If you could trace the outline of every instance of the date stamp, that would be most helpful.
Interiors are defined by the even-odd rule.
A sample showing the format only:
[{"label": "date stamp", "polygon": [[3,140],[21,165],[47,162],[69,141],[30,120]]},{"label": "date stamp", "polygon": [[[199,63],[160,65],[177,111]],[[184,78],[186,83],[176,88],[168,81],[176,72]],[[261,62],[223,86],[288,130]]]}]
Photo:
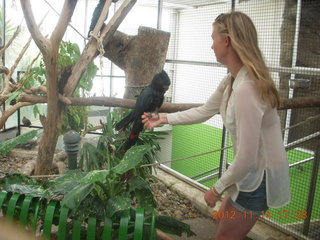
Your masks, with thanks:
[{"label": "date stamp", "polygon": [[281,219],[287,219],[291,218],[303,220],[307,218],[308,216],[307,211],[303,210],[291,211],[287,210],[275,211],[269,211],[271,210],[265,211],[261,211],[260,214],[253,214],[257,212],[250,211],[246,211],[240,212],[244,214],[239,214],[239,212],[235,211],[216,211],[216,210],[212,212],[213,216],[211,218],[215,220],[227,219],[232,220],[238,219],[240,218],[244,220],[248,219],[252,219],[265,218],[270,219],[274,218]]}]

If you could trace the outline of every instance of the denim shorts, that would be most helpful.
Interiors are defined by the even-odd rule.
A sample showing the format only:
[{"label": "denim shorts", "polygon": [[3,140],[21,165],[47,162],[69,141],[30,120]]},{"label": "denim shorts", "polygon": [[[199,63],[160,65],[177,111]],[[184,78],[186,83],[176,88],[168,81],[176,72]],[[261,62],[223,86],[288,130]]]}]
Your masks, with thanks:
[{"label": "denim shorts", "polygon": [[266,179],[265,174],[260,185],[255,191],[251,192],[244,192],[240,191],[236,201],[233,201],[230,196],[228,199],[229,203],[239,211],[249,215],[259,216],[264,213],[268,209],[266,197]]}]

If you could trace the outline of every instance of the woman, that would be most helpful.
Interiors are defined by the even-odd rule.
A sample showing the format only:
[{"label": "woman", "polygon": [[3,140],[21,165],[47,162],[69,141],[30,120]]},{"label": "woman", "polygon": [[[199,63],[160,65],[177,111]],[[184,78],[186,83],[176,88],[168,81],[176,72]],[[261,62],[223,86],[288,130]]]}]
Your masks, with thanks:
[{"label": "woman", "polygon": [[231,165],[211,189],[205,193],[204,198],[208,206],[214,207],[218,199],[225,190],[227,192],[222,202],[220,209],[224,217],[219,220],[215,239],[243,239],[254,225],[258,218],[262,214],[270,207],[278,208],[287,204],[290,200],[289,173],[288,162],[282,140],[279,117],[276,109],[279,104],[279,96],[273,81],[265,64],[258,45],[256,29],[248,16],[240,12],[233,12],[219,15],[213,24],[212,38],[213,42],[212,48],[218,61],[228,68],[229,74],[222,80],[217,89],[204,105],[184,111],[170,114],[162,113],[158,118],[154,115],[150,118],[146,112],[142,117],[144,125],[149,130],[161,124],[169,123],[173,125],[198,123],[205,121],[217,113],[221,114],[224,124],[232,138],[234,150],[234,160]]}]

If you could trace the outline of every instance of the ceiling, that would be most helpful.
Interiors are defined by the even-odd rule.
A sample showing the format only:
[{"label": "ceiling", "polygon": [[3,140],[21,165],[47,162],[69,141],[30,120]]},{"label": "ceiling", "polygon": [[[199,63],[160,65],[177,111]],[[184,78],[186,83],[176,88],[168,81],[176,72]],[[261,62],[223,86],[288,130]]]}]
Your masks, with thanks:
[{"label": "ceiling", "polygon": [[[229,1],[227,0],[161,0],[163,1],[163,5],[164,7],[175,8],[183,9],[184,8],[193,8],[205,6],[218,4],[221,3],[225,3]],[[153,6],[158,4],[158,0],[138,0],[137,4],[148,6]]]}]

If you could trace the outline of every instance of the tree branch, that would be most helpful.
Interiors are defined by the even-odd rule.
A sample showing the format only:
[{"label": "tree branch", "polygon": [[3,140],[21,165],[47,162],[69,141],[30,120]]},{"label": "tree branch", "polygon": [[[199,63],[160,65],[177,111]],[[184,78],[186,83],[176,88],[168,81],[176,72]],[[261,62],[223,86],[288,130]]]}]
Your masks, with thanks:
[{"label": "tree branch", "polygon": [[[136,102],[135,100],[118,98],[106,97],[100,97],[80,98],[66,97],[71,101],[71,105],[80,106],[105,106],[112,107],[133,108]],[[320,107],[320,97],[300,97],[302,98],[282,99],[278,110],[292,109],[301,108]],[[195,107],[201,106],[203,104],[187,103],[164,103],[160,109],[160,112],[173,112],[186,110]],[[19,100],[23,102],[40,103],[46,103],[46,97],[40,96],[29,95],[19,94]]]},{"label": "tree branch", "polygon": [[[71,76],[70,76],[66,85],[64,88],[64,92],[66,96],[71,97],[81,77],[86,69],[87,65],[97,56],[97,39],[91,38],[76,64],[75,65],[72,70]],[[102,30],[100,35],[104,42],[109,41],[112,36],[124,18],[130,10],[133,7],[137,0],[126,0],[117,11],[109,22],[107,26]]]},{"label": "tree branch", "polygon": [[13,65],[11,66],[10,71],[8,75],[8,78],[11,78],[17,66],[21,60],[31,43],[32,37],[30,36],[27,42],[21,51],[18,57],[15,61]]},{"label": "tree branch", "polygon": [[34,105],[33,104],[35,103],[25,102],[19,102],[17,103],[13,106],[5,111],[3,113],[0,119],[0,128],[1,130],[4,126],[4,125],[8,118],[20,108],[24,106]]},{"label": "tree branch", "polygon": [[59,45],[64,35],[68,25],[70,21],[77,3],[77,0],[65,0],[62,10],[62,11],[56,26],[51,36],[50,40],[54,49],[59,47]]},{"label": "tree branch", "polygon": [[16,29],[16,30],[13,35],[3,48],[0,50],[0,55],[2,56],[6,49],[11,45],[14,40],[19,34],[21,31],[21,26],[18,26]]},{"label": "tree branch", "polygon": [[106,0],[106,1],[100,15],[98,20],[92,32],[93,37],[94,36],[97,36],[103,24],[105,19],[106,19],[106,15],[108,14],[109,8],[111,4],[112,0]]},{"label": "tree branch", "polygon": [[28,28],[31,35],[36,44],[44,56],[45,56],[49,55],[51,51],[51,47],[52,47],[50,43],[41,33],[35,21],[33,13],[31,8],[30,1],[31,0],[20,0],[21,5]]}]

